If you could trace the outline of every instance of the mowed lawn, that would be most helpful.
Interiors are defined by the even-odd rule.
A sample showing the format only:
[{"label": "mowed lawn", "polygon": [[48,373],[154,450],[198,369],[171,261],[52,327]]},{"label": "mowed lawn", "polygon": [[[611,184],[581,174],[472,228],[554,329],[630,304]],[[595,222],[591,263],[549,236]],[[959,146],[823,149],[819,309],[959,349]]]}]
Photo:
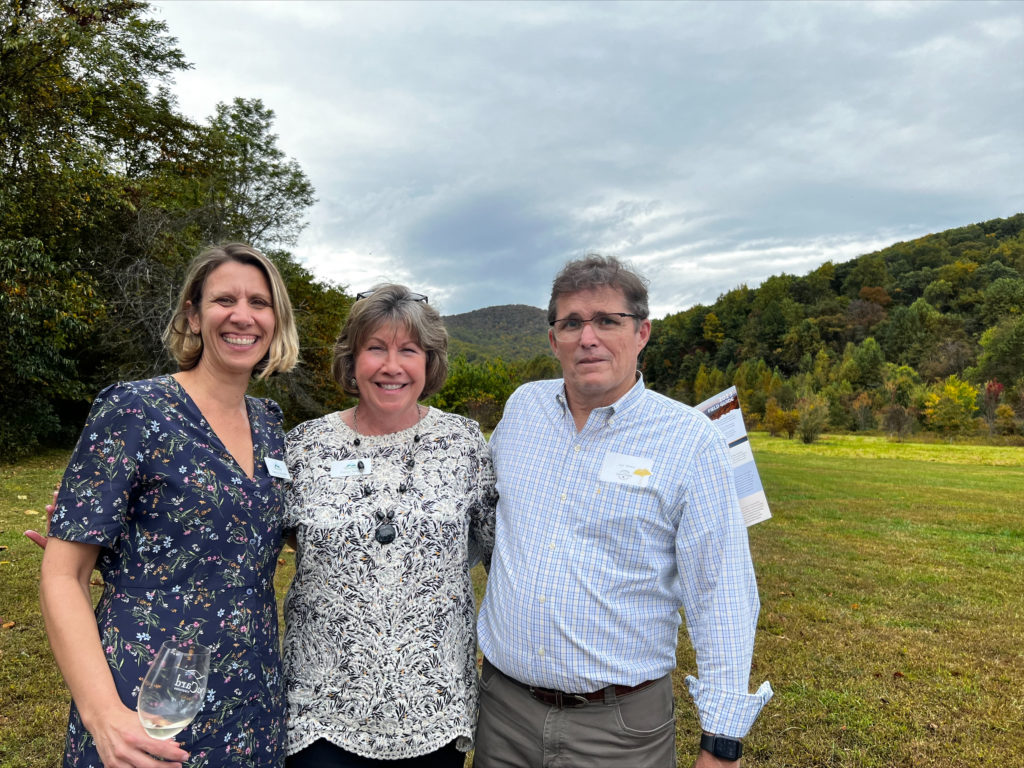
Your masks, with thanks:
[{"label": "mowed lawn", "polygon": [[[753,435],[754,451],[774,517],[750,529],[751,546],[758,574],[762,606],[751,688],[768,678],[777,691],[748,738],[745,766],[902,766],[924,768],[1024,765],[1024,449],[935,444],[891,443],[880,437],[829,436],[814,445]],[[36,589],[40,552],[20,534],[38,521],[67,454],[55,453],[0,468],[0,574],[0,766],[14,768],[58,765],[69,698],[50,657],[39,614]],[[686,635],[682,635],[676,684],[680,766],[692,764],[698,732],[694,711],[682,681],[695,667]],[[285,552],[277,576],[282,597],[292,570],[293,555]],[[477,568],[478,588],[484,589],[483,572]]]}]

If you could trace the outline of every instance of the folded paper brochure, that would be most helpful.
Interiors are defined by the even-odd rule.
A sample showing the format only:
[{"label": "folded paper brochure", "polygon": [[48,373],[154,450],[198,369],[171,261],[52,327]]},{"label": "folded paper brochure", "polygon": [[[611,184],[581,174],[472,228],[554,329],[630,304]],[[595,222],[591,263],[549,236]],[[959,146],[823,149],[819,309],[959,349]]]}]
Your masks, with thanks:
[{"label": "folded paper brochure", "polygon": [[709,417],[727,439],[742,513],[747,527],[771,518],[771,514],[751,449],[739,402],[736,387],[730,387],[699,404],[697,408]]}]

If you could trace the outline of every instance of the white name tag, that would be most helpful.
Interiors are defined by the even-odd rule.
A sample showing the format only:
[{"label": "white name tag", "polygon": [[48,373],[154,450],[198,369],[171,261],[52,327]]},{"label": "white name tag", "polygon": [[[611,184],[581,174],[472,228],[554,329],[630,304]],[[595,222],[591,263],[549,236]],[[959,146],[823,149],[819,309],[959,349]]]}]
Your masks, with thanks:
[{"label": "white name tag", "polygon": [[653,474],[653,463],[650,459],[609,452],[604,458],[600,471],[599,477],[601,481],[640,487],[646,487]]},{"label": "white name tag", "polygon": [[368,458],[332,461],[330,472],[331,478],[338,478],[359,475],[364,475],[372,473],[372,461]]},{"label": "white name tag", "polygon": [[283,460],[266,457],[265,461],[269,474],[273,477],[289,480],[292,480],[286,464]]}]

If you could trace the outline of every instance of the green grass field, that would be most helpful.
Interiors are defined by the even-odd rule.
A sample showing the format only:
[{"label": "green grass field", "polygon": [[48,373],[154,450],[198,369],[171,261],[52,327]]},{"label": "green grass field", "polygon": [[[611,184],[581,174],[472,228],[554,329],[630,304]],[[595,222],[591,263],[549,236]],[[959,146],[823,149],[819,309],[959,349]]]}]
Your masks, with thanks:
[{"label": "green grass field", "polygon": [[[753,447],[774,518],[749,530],[763,600],[751,688],[768,678],[777,692],[748,737],[746,767],[819,766],[945,768],[1024,765],[1024,449],[937,444],[891,443],[876,437],[827,437],[815,445],[753,435]],[[68,697],[49,655],[35,594],[40,552],[20,535],[23,529],[40,525],[43,508],[67,454],[56,453],[0,468],[0,714],[0,764],[6,768],[47,768],[59,763]],[[693,670],[692,652],[681,638],[677,684],[680,765],[691,765],[699,730],[682,679]],[[282,596],[293,564],[287,552],[277,578]]]}]

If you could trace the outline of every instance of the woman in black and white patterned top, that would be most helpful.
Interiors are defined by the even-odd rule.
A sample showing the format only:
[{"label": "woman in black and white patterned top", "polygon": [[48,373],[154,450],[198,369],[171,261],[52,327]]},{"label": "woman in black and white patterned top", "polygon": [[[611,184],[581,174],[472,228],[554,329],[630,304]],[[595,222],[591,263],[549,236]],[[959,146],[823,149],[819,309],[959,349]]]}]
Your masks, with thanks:
[{"label": "woman in black and white patterned top", "polygon": [[296,573],[286,600],[285,674],[288,704],[288,767],[352,766],[462,766],[473,739],[477,709],[475,606],[469,566],[479,557],[489,557],[493,542],[496,493],[488,446],[475,421],[420,405],[419,400],[441,389],[447,374],[447,334],[440,318],[423,296],[398,285],[383,285],[358,296],[335,346],[333,375],[346,392],[359,396],[358,406],[298,425],[286,436],[290,478],[286,525],[293,532],[297,548]]}]

